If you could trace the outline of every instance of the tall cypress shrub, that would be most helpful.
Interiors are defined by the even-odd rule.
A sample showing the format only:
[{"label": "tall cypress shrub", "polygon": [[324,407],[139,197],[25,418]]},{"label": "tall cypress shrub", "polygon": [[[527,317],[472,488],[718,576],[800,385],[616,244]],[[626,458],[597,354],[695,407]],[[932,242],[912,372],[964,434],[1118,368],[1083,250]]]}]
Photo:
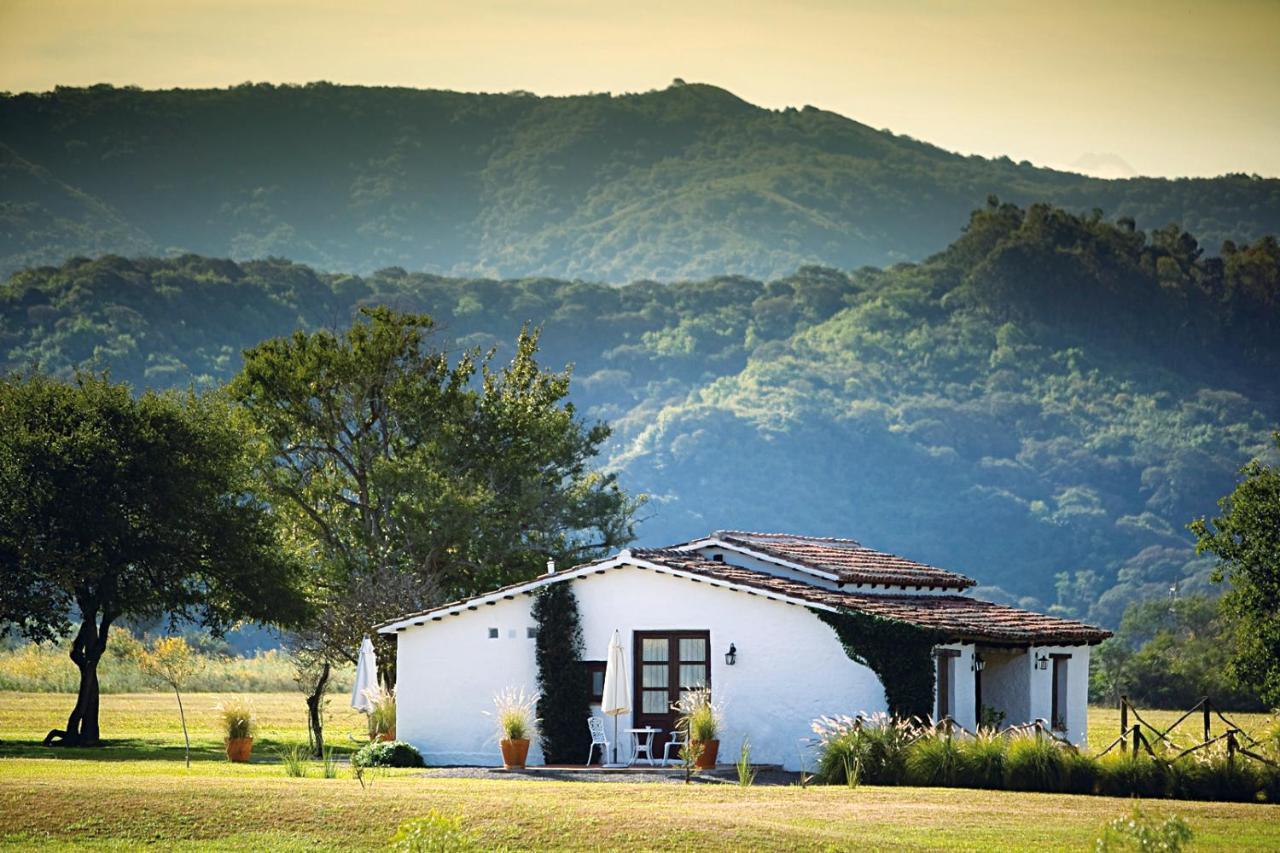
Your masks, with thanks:
[{"label": "tall cypress shrub", "polygon": [[547,763],[576,763],[584,760],[591,743],[587,720],[590,710],[590,687],[582,660],[584,651],[581,623],[576,597],[568,581],[548,585],[537,593],[531,613],[537,625],[536,659],[540,695],[537,706],[540,723],[540,743]]}]

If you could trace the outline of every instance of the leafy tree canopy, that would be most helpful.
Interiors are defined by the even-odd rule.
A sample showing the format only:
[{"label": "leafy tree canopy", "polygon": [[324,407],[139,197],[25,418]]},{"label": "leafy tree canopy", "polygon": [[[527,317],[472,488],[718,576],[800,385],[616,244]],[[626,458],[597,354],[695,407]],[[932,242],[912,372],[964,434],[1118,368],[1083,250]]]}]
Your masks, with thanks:
[{"label": "leafy tree canopy", "polygon": [[614,549],[631,540],[634,502],[620,491],[614,478],[588,467],[609,432],[604,424],[584,425],[566,399],[570,374],[545,371],[536,363],[537,334],[521,332],[510,363],[496,367],[490,355],[471,350],[453,357],[432,345],[432,319],[368,307],[353,326],[341,334],[322,331],[269,340],[249,350],[229,389],[263,439],[259,474],[281,517],[285,538],[293,550],[317,566],[313,593],[321,612],[302,640],[328,660],[351,659],[369,626],[404,611],[536,575],[549,557],[575,563]]},{"label": "leafy tree canopy", "polygon": [[[1254,459],[1241,470],[1241,479],[1234,491],[1219,502],[1222,514],[1210,521],[1200,518],[1190,525],[1197,538],[1197,550],[1214,554],[1221,561],[1213,574],[1214,581],[1228,580],[1229,588],[1223,599],[1223,611],[1235,621],[1235,641],[1232,668],[1237,679],[1243,683],[1257,685],[1264,700],[1273,705],[1280,704],[1280,467]],[[1272,435],[1276,446],[1280,450],[1280,431]]]},{"label": "leafy tree canopy", "polygon": [[244,443],[233,412],[220,396],[153,392],[134,397],[127,386],[82,373],[69,383],[37,375],[0,378],[0,547],[0,621],[33,639],[46,639],[70,631],[72,619],[79,623],[70,653],[81,674],[79,697],[65,731],[52,733],[70,744],[93,745],[99,740],[97,664],[105,650],[111,625],[121,618],[147,619],[167,615],[202,622],[217,631],[238,618],[296,623],[305,613],[297,588],[299,568],[277,548],[272,516],[251,489]]}]

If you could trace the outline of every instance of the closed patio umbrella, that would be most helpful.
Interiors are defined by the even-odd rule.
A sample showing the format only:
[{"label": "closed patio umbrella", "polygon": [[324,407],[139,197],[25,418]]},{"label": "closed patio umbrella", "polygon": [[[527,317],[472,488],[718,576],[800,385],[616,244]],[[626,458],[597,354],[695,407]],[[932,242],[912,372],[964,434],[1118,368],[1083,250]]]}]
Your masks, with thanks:
[{"label": "closed patio umbrella", "polygon": [[614,722],[613,761],[611,766],[620,766],[618,760],[618,717],[630,711],[628,699],[629,692],[626,675],[626,664],[619,633],[616,629],[609,646],[603,686],[602,711],[605,715],[613,717]]},{"label": "closed patio umbrella", "polygon": [[357,666],[351,700],[351,708],[367,714],[372,706],[368,693],[377,690],[377,666],[375,652],[370,638],[366,636],[360,646],[357,659]]}]

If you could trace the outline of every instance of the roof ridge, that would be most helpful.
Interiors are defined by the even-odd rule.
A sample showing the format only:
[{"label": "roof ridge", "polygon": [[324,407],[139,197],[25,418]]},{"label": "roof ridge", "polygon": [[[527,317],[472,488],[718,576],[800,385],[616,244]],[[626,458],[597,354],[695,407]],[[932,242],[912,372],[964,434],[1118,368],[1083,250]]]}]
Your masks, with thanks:
[{"label": "roof ridge", "polygon": [[714,530],[712,535],[721,538],[728,537],[733,538],[752,537],[756,538],[831,544],[854,545],[860,547],[866,547],[856,540],[850,538],[836,537],[825,537],[783,532],[766,532],[725,529]]}]

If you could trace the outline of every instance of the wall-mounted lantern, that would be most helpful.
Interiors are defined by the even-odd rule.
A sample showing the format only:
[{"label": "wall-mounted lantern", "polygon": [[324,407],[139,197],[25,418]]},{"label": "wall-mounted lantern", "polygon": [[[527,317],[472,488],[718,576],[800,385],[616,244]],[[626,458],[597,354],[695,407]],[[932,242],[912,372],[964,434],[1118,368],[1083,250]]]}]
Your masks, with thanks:
[{"label": "wall-mounted lantern", "polygon": [[975,652],[972,657],[971,664],[971,671],[976,672],[980,672],[984,670],[987,662],[982,657],[982,656]]},{"label": "wall-mounted lantern", "polygon": [[1049,658],[1046,654],[1042,653],[1036,656],[1035,660],[1038,669],[1043,670],[1047,670],[1049,661]]},{"label": "wall-mounted lantern", "polygon": [[725,661],[726,665],[731,666],[735,665],[737,653],[736,650],[736,646],[731,642],[728,650],[725,654]]}]

